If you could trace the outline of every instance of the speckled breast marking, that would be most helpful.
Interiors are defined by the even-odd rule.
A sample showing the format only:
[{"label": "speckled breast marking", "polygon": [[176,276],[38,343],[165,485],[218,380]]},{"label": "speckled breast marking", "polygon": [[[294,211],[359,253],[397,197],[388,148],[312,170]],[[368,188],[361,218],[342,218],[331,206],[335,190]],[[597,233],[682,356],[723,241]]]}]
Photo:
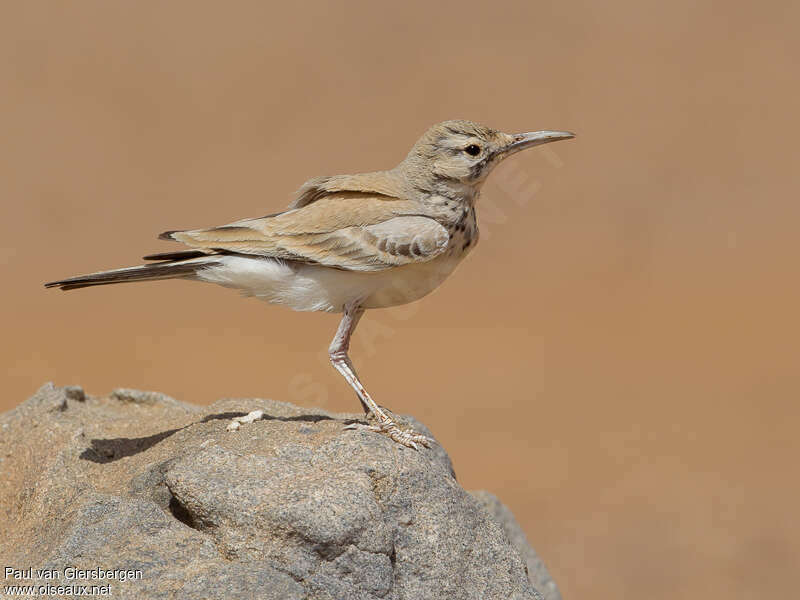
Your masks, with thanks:
[{"label": "speckled breast marking", "polygon": [[477,244],[479,237],[479,232],[476,217],[476,212],[474,206],[465,206],[461,211],[460,216],[453,222],[447,225],[450,238],[447,253],[448,256],[454,256],[465,255]]}]

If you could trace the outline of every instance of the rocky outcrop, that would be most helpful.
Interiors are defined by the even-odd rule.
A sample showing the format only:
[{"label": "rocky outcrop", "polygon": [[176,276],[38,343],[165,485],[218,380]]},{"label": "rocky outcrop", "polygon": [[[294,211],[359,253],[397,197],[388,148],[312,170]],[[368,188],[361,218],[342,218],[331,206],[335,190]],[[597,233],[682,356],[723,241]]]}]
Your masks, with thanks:
[{"label": "rocky outcrop", "polygon": [[[116,598],[421,599],[558,599],[558,591],[510,513],[491,493],[464,491],[456,480],[450,461],[442,447],[414,451],[371,432],[343,430],[343,424],[357,418],[268,400],[222,400],[208,407],[191,406],[157,393],[118,389],[108,397],[87,397],[79,387],[57,388],[47,384],[22,405],[0,417],[0,530],[0,566],[6,569],[3,585],[107,585]],[[230,418],[263,409],[265,417],[234,432],[225,431]],[[417,430],[428,433],[423,424],[408,420]]]}]

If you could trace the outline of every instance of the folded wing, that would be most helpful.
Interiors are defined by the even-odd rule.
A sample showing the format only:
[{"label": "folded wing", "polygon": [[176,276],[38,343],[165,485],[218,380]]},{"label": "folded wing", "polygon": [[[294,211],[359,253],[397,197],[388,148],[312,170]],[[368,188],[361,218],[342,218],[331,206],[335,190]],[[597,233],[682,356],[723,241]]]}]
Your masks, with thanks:
[{"label": "folded wing", "polygon": [[170,232],[166,236],[196,249],[210,252],[223,251],[312,263],[341,269],[361,271],[374,271],[431,260],[442,253],[448,245],[449,237],[447,230],[435,220],[419,213],[421,207],[415,202],[351,192],[326,197],[306,206],[276,215],[254,219],[247,219],[212,229]]}]

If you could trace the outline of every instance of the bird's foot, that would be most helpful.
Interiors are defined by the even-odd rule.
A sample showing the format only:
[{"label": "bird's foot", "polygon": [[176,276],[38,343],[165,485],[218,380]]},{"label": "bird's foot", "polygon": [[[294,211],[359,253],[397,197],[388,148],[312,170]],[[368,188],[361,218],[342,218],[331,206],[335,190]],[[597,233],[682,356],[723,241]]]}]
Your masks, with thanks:
[{"label": "bird's foot", "polygon": [[360,423],[351,423],[343,429],[360,430],[366,430],[384,434],[394,441],[404,446],[418,450],[420,445],[430,449],[430,444],[434,443],[433,439],[417,432],[412,429],[399,427],[395,421],[390,419],[387,419],[375,425],[371,425]]},{"label": "bird's foot", "polygon": [[231,422],[226,426],[227,431],[237,431],[240,427],[241,424],[247,423],[251,423],[262,418],[264,415],[264,410],[255,410],[242,417],[237,417],[233,418]]}]

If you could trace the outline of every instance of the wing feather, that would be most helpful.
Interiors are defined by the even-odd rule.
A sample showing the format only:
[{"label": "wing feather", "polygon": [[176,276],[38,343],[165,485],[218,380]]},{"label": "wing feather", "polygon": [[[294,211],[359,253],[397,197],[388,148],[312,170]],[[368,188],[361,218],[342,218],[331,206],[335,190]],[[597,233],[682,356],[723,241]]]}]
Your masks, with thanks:
[{"label": "wing feather", "polygon": [[219,250],[312,263],[348,270],[375,271],[430,260],[443,252],[450,238],[447,230],[436,220],[420,213],[420,205],[416,202],[381,196],[365,196],[361,193],[344,192],[327,196],[305,206],[272,216],[238,221],[225,226],[203,230],[172,232],[170,237],[196,249]]}]

